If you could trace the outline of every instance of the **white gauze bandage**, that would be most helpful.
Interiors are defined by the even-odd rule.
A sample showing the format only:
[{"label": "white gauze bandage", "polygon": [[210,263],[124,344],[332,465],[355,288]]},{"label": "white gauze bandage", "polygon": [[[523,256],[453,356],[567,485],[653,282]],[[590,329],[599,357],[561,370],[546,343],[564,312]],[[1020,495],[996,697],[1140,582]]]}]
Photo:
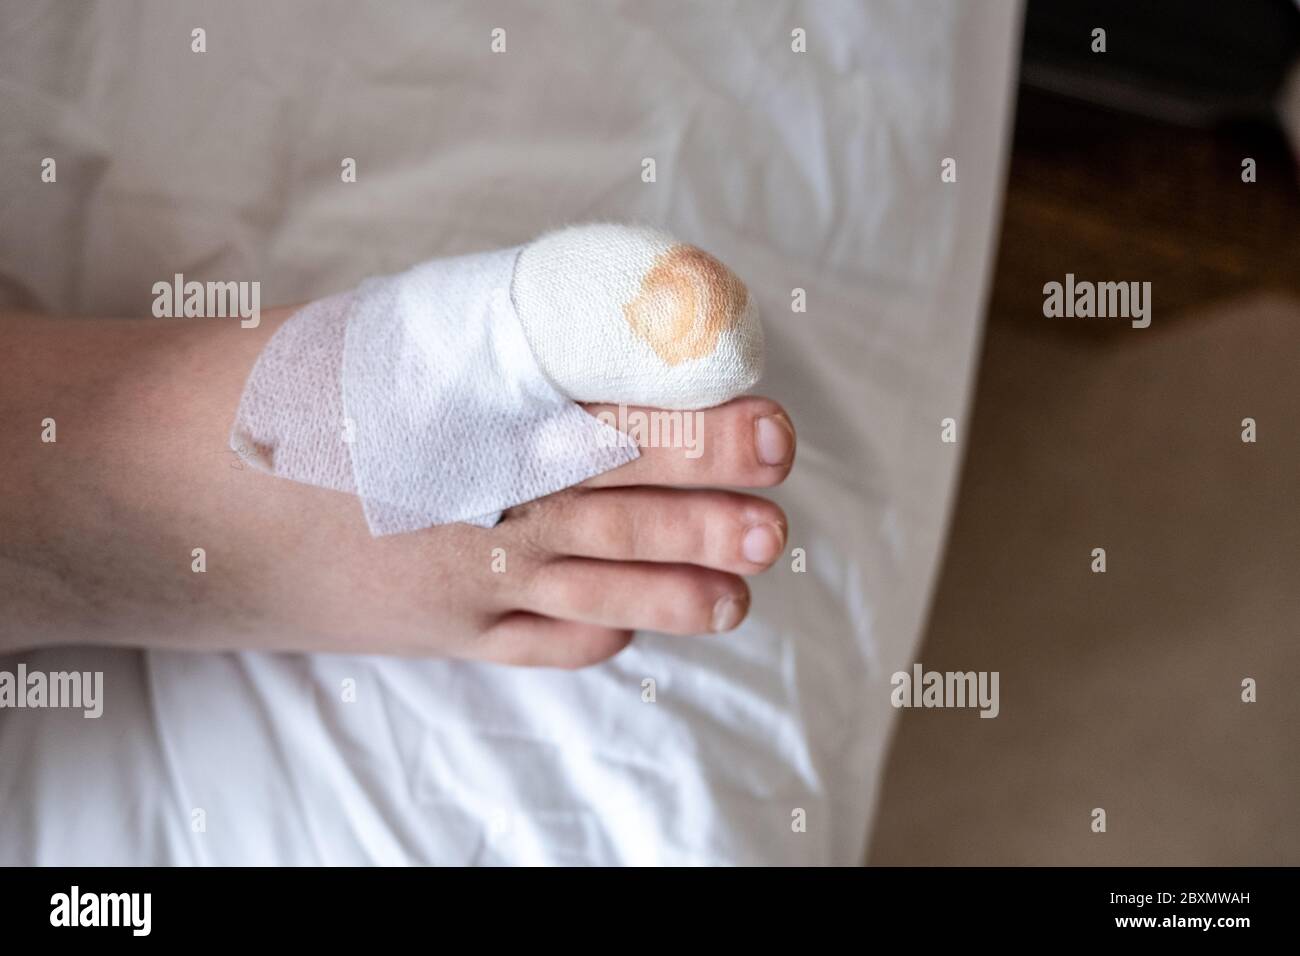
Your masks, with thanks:
[{"label": "white gauze bandage", "polygon": [[652,229],[604,224],[560,229],[522,247],[430,261],[395,276],[367,280],[355,290],[310,304],[291,316],[264,347],[246,383],[230,441],[235,452],[272,475],[358,495],[372,534],[393,534],[457,521],[491,527],[512,506],[561,490],[637,458],[636,446],[574,403],[582,401],[696,410],[726,401],[751,388],[761,375],[762,335],[755,307],[742,282],[714,257]]}]

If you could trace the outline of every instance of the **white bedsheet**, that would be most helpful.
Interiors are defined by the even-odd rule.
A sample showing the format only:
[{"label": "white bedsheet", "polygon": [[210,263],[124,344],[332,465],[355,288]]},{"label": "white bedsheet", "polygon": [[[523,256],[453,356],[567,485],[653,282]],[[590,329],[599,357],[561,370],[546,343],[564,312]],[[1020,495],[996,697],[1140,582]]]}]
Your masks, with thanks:
[{"label": "white bedsheet", "polygon": [[[50,310],[147,315],[158,279],[261,279],[263,304],[316,298],[431,256],[517,243],[560,223],[602,218],[656,223],[714,252],[747,280],[766,317],[770,368],[761,390],[787,404],[800,431],[800,463],[777,499],[791,515],[791,546],[806,549],[807,573],[793,573],[789,558],[755,582],[754,613],[735,636],[684,639],[645,634],[613,662],[578,673],[366,658],[148,653],[67,648],[0,659],[0,668],[105,670],[106,711],[98,721],[74,711],[0,711],[0,863],[859,863],[892,716],[888,675],[912,662],[935,572],[962,447],[939,442],[940,419],[965,420],[1001,192],[1020,16],[1016,2],[462,4],[3,2],[0,20],[0,290],[4,303]],[[58,185],[39,182],[42,157],[58,157]],[[357,159],[358,183],[340,183],[342,158]],[[507,53],[489,52],[492,28],[506,28]],[[939,181],[943,158],[957,159],[958,182]],[[206,29],[207,53],[190,52],[192,28]],[[806,289],[807,313],[790,311],[792,288]],[[793,28],[806,29],[808,53],[791,52]],[[641,182],[642,158],[657,160],[657,182]],[[656,681],[656,703],[642,702],[644,679]],[[356,681],[356,703],[341,700],[346,679]],[[806,812],[806,833],[791,828],[795,810]]]}]

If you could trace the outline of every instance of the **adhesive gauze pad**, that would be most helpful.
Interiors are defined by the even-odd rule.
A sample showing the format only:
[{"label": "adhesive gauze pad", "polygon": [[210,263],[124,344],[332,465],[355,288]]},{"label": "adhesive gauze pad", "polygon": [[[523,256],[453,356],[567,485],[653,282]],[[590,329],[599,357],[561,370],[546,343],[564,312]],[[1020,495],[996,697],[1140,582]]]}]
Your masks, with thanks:
[{"label": "adhesive gauze pad", "polygon": [[637,458],[635,445],[575,404],[575,400],[697,408],[728,400],[755,383],[761,368],[761,330],[744,285],[709,254],[648,229],[602,225],[561,229],[525,247],[433,260],[395,276],[367,280],[353,292],[312,303],[290,317],[268,342],[249,377],[232,432],[231,446],[251,463],[277,476],[359,495],[372,534],[393,534],[455,521],[493,526],[504,509],[569,487]]}]

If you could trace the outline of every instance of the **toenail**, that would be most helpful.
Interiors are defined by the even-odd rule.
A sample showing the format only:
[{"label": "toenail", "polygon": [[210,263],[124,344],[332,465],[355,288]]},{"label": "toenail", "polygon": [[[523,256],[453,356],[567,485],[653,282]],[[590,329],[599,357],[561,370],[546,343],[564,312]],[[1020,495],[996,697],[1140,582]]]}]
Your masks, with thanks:
[{"label": "toenail", "polygon": [[733,596],[722,596],[716,603],[713,610],[712,623],[713,631],[718,632],[728,631],[736,627],[743,617],[744,607],[743,603]]},{"label": "toenail", "polygon": [[785,465],[790,460],[793,450],[793,430],[787,419],[782,414],[759,418],[756,422],[756,447],[759,460],[763,464],[773,466]]},{"label": "toenail", "polygon": [[780,529],[771,523],[756,525],[748,529],[742,540],[742,555],[748,561],[755,564],[766,565],[773,561],[780,554],[783,544]]}]

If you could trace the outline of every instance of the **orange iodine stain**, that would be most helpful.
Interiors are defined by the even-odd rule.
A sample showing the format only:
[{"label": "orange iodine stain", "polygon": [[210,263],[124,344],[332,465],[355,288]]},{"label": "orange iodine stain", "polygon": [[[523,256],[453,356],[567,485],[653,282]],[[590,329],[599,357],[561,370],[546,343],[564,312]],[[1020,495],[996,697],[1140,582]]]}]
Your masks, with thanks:
[{"label": "orange iodine stain", "polygon": [[720,261],[697,247],[677,244],[660,255],[643,278],[638,296],[624,306],[625,316],[633,332],[650,345],[661,360],[670,366],[712,354],[722,332],[738,325],[749,297],[745,285]]}]

